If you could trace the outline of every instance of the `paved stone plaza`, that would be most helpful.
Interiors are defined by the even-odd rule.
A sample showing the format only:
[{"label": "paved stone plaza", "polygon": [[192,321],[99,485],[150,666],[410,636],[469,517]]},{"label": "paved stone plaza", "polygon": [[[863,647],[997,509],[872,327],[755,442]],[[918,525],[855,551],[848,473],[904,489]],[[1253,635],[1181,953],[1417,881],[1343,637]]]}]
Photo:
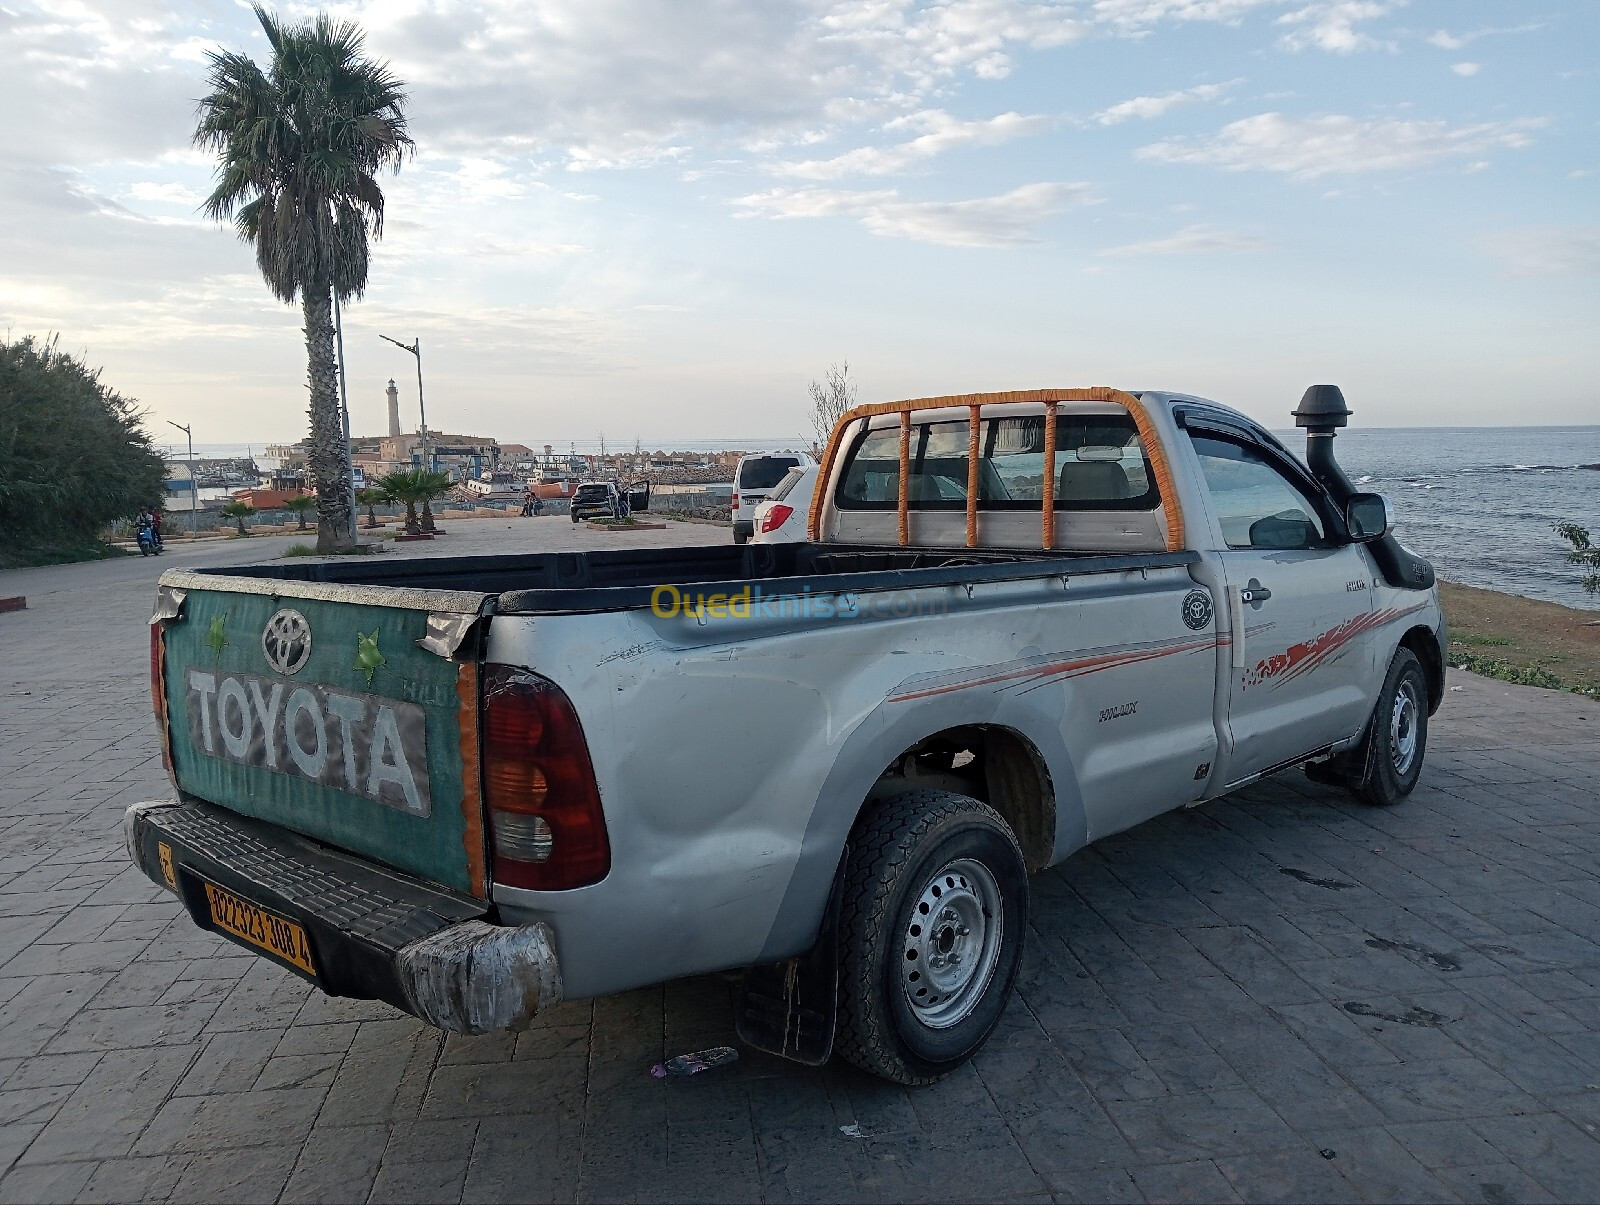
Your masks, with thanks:
[{"label": "paved stone plaza", "polygon": [[[1017,999],[979,1059],[937,1086],[906,1091],[836,1064],[813,1070],[747,1051],[737,1064],[687,1079],[654,1081],[646,1069],[661,1057],[733,1041],[727,979],[711,976],[556,1009],[524,1035],[449,1039],[382,1005],[326,998],[287,973],[199,930],[126,862],[119,822],[127,804],[168,794],[148,709],[146,622],[159,569],[276,555],[288,538],[195,545],[160,557],[0,574],[0,595],[27,594],[30,610],[0,617],[0,1172],[0,1200],[526,1200],[1595,1201],[1600,1191],[1600,703],[1453,674],[1420,789],[1396,810],[1369,810],[1296,774],[1109,839],[1033,881],[1033,926]],[[724,541],[727,529],[682,524],[635,538],[578,530],[564,519],[465,522],[421,554]]]}]

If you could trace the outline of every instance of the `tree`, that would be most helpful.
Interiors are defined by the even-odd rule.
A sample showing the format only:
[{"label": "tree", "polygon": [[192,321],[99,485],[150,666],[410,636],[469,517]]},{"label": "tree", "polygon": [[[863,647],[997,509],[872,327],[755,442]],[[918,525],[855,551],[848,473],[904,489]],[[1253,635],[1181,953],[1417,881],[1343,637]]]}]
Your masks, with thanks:
[{"label": "tree", "polygon": [[[434,530],[429,502],[450,490],[452,484],[448,473],[416,468],[389,473],[376,479],[375,485],[391,499],[406,506],[405,533],[412,535]],[[422,519],[419,523],[417,508],[422,506]]]},{"label": "tree", "polygon": [[364,489],[358,494],[358,501],[367,508],[367,521],[365,525],[368,529],[376,529],[378,525],[374,511],[375,505],[386,505],[395,501],[394,497],[379,484],[375,484]]},{"label": "tree", "polygon": [[244,537],[250,534],[245,528],[244,523],[245,518],[254,513],[255,509],[251,504],[237,499],[227,503],[220,508],[220,513],[222,517],[233,520],[236,524],[238,536]]},{"label": "tree", "polygon": [[839,418],[856,404],[857,386],[849,377],[850,366],[847,359],[830,367],[823,382],[813,379],[808,386],[812,405],[809,416],[815,432],[816,443],[820,446],[826,445]]},{"label": "tree", "polygon": [[446,494],[453,486],[449,474],[441,471],[418,470],[419,476],[417,491],[422,505],[421,524],[422,531],[431,532],[436,530],[430,504],[432,500]]},{"label": "tree", "polygon": [[306,530],[306,516],[309,511],[316,509],[318,505],[317,498],[313,495],[299,495],[285,500],[285,507],[295,513],[298,520],[298,530]]},{"label": "tree", "polygon": [[412,469],[393,472],[376,479],[375,488],[392,501],[404,504],[407,511],[403,530],[409,535],[417,535],[420,531],[416,509],[417,504],[421,499],[418,490],[418,476],[425,470]]},{"label": "tree", "polygon": [[1565,555],[1569,563],[1596,571],[1587,574],[1579,580],[1583,588],[1589,593],[1600,593],[1600,547],[1593,546],[1588,529],[1571,522],[1563,522],[1555,525],[1554,530],[1572,545],[1572,551]]},{"label": "tree", "polygon": [[135,515],[142,506],[160,507],[164,495],[165,467],[143,427],[139,405],[103,383],[98,369],[91,369],[80,359],[57,349],[55,337],[41,342],[29,336],[17,342],[0,341],[0,532],[0,567],[105,556],[100,534],[108,523]]},{"label": "tree", "polygon": [[351,546],[348,490],[349,453],[338,406],[332,306],[335,293],[342,300],[363,295],[369,273],[369,238],[381,237],[385,198],[375,179],[385,169],[397,171],[413,144],[407,133],[403,86],[384,64],[363,56],[363,35],[356,25],[321,14],[301,24],[287,25],[254,5],[272,52],[267,71],[243,54],[219,52],[209,54],[208,93],[200,102],[195,144],[219,154],[218,182],[202,208],[215,221],[232,221],[241,239],[253,245],[258,266],[271,292],[284,303],[301,303],[308,360],[310,437],[308,458],[318,502],[318,552],[341,551]]}]

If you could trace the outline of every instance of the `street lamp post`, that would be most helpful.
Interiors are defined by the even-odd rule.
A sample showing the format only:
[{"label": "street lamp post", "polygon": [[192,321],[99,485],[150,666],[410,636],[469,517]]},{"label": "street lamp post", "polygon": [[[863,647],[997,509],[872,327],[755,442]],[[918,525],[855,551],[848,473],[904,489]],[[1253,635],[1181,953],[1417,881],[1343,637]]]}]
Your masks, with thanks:
[{"label": "street lamp post", "polygon": [[420,431],[422,442],[422,451],[427,460],[427,467],[431,472],[434,467],[429,447],[425,413],[420,345],[420,337],[414,337],[413,344],[407,344],[387,336],[380,335],[379,337],[416,357],[419,398]]},{"label": "street lamp post", "polygon": [[187,440],[187,451],[188,467],[190,474],[191,511],[192,517],[197,510],[198,494],[197,480],[195,476],[191,426],[184,424],[179,424],[170,420],[166,420],[171,425],[185,433]]}]

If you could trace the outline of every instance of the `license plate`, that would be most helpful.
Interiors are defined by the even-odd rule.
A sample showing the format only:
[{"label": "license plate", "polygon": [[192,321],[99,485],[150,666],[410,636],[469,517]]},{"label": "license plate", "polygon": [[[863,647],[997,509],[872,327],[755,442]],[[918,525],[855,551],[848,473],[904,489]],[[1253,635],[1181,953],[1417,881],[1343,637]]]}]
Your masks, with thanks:
[{"label": "license plate", "polygon": [[314,977],[316,973],[306,933],[300,925],[278,916],[207,881],[204,885],[213,923],[220,929]]}]

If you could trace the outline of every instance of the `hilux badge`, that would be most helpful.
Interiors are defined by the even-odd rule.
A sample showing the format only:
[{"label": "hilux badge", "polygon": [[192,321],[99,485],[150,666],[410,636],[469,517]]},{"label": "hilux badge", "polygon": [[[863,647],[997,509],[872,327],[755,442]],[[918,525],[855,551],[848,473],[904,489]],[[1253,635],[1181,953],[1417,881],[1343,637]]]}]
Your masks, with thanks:
[{"label": "hilux badge", "polygon": [[312,646],[312,633],[308,622],[299,611],[287,608],[278,611],[268,620],[262,635],[262,648],[269,666],[281,674],[294,675],[307,663]]}]

